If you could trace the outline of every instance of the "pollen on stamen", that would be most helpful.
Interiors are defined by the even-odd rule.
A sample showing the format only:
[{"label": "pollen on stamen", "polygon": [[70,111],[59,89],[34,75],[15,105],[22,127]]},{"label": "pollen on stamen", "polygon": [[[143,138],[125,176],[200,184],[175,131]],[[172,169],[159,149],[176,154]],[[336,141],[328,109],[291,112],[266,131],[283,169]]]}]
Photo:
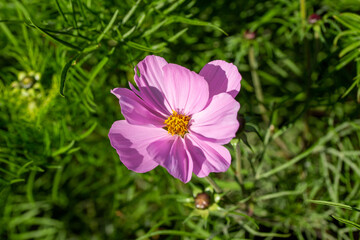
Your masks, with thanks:
[{"label": "pollen on stamen", "polygon": [[176,134],[181,136],[182,138],[188,131],[188,125],[191,118],[190,117],[185,115],[179,114],[175,111],[173,111],[173,114],[167,118],[164,122],[166,125],[165,129],[172,135],[174,135]]}]

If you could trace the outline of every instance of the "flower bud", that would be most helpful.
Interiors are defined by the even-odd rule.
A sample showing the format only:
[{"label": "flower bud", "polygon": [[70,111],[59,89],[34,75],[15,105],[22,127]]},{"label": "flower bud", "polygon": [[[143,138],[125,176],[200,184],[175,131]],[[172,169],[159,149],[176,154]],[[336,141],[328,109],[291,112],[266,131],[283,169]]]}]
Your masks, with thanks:
[{"label": "flower bud", "polygon": [[253,32],[249,30],[246,30],[244,34],[244,38],[248,40],[252,40],[256,38],[256,32]]},{"label": "flower bud", "polygon": [[24,88],[26,89],[31,87],[34,84],[35,80],[33,77],[27,76],[25,77],[20,81],[20,85]]},{"label": "flower bud", "polygon": [[308,19],[308,22],[311,24],[313,24],[320,20],[321,20],[321,16],[317,14],[313,13],[315,14],[311,14]]},{"label": "flower bud", "polygon": [[199,209],[205,209],[209,207],[210,203],[210,196],[206,193],[199,193],[195,198],[195,207]]}]

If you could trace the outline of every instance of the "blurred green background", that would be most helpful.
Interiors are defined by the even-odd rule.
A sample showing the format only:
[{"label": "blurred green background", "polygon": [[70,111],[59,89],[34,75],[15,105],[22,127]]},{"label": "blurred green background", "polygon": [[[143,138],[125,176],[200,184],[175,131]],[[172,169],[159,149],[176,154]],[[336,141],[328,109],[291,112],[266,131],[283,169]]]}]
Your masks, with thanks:
[{"label": "blurred green background", "polygon": [[[256,1],[238,0],[197,1],[193,0],[97,0],[0,0],[0,239],[275,239],[359,239],[359,231],[360,147],[360,0],[260,0]],[[159,167],[149,173],[139,174],[130,171],[120,162],[115,150],[111,147],[107,135],[112,122],[123,118],[116,98],[109,91],[116,87],[128,87],[128,81],[133,82],[133,67],[148,54],[154,54],[198,72],[209,61],[219,59],[235,63],[243,77],[242,88],[237,98],[241,105],[239,116],[243,125],[234,140],[226,146],[234,158],[228,172],[210,175],[223,190],[221,194],[215,193],[207,181],[194,176],[190,183],[184,184]],[[211,200],[209,209],[195,209],[194,198],[199,192],[207,192]]]}]

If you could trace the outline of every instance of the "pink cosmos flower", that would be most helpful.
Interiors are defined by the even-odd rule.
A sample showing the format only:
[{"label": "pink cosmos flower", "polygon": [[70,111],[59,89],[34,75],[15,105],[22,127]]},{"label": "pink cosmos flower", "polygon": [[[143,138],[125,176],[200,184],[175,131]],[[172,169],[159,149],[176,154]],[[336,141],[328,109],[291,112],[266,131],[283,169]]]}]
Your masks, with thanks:
[{"label": "pink cosmos flower", "polygon": [[193,172],[199,177],[205,177],[211,172],[225,172],[231,164],[231,156],[229,152],[223,145],[229,143],[234,136],[239,126],[237,115],[240,105],[234,98],[240,90],[241,75],[235,65],[220,60],[216,60],[206,64],[199,74],[175,64],[167,63],[165,59],[157,56],[148,56],[135,67],[135,80],[138,90],[129,82],[131,90],[124,88],[115,88],[111,92],[118,97],[122,113],[126,120],[115,121],[110,130],[109,135],[111,144],[116,150],[122,162],[128,169],[140,173],[150,171],[159,165],[167,169],[170,174],[184,182],[190,181]]}]

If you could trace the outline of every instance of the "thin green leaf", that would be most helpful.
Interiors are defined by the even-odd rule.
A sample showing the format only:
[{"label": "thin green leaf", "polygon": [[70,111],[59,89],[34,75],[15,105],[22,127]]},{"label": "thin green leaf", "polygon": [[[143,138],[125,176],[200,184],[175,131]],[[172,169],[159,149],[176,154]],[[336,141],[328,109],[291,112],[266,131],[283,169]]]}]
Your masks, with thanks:
[{"label": "thin green leaf", "polygon": [[339,54],[339,56],[340,58],[347,54],[349,52],[360,47],[360,41],[355,41],[357,42],[354,42],[349,45],[342,50]]},{"label": "thin green leaf", "polygon": [[166,15],[170,13],[180,6],[185,0],[176,0],[178,1],[174,1],[174,3],[169,7],[165,10],[162,12]]},{"label": "thin green leaf", "polygon": [[142,51],[151,52],[158,53],[162,51],[163,49],[156,50],[146,46],[130,41],[129,41],[125,44],[128,46]]},{"label": "thin green leaf", "polygon": [[142,0],[138,0],[132,7],[129,11],[124,17],[122,21],[123,26],[130,18],[133,14],[137,8],[141,1]]},{"label": "thin green leaf", "polygon": [[57,7],[58,10],[65,21],[67,24],[68,22],[68,21],[64,13],[61,8],[60,4],[59,4],[58,0],[55,0]]},{"label": "thin green leaf", "polygon": [[85,138],[91,134],[95,129],[97,125],[97,122],[94,122],[88,130],[76,138],[77,141],[81,140]]},{"label": "thin green leaf", "polygon": [[62,154],[68,151],[74,146],[75,142],[74,140],[72,141],[67,145],[63,147],[62,147],[54,152],[52,153],[52,157],[54,157],[58,155]]},{"label": "thin green leaf", "polygon": [[77,0],[77,3],[79,7],[80,11],[81,14],[84,19],[86,24],[88,24],[88,21],[86,15],[84,11],[84,9],[83,5],[82,0]]},{"label": "thin green leaf", "polygon": [[178,16],[172,16],[168,18],[166,24],[170,24],[175,22],[187,24],[197,26],[207,26],[215,29],[221,32],[227,36],[229,35],[224,31],[224,30],[217,26],[211,23],[195,19],[189,19],[184,17]]},{"label": "thin green leaf", "polygon": [[7,201],[7,199],[10,193],[10,186],[6,184],[0,184],[0,216],[4,216],[4,211]]},{"label": "thin green leaf", "polygon": [[287,238],[291,236],[291,234],[287,234],[271,233],[267,233],[259,232],[253,229],[246,224],[246,225],[243,226],[247,232],[248,231],[251,234],[256,236],[265,237],[272,237],[283,238]]},{"label": "thin green leaf", "polygon": [[98,44],[99,43],[105,35],[110,29],[113,25],[115,21],[119,11],[117,10],[116,10],[108,24],[105,28],[104,30],[97,39]]},{"label": "thin green leaf", "polygon": [[8,27],[3,23],[0,22],[0,27],[2,30],[2,31],[7,37],[13,45],[17,47],[18,46],[18,42],[16,37],[12,34]]},{"label": "thin green leaf", "polygon": [[342,32],[340,32],[335,38],[333,42],[335,46],[336,45],[337,45],[338,42],[341,37],[349,35],[357,35],[359,34],[360,36],[360,31],[356,30],[347,30]]},{"label": "thin green leaf", "polygon": [[278,198],[286,196],[297,195],[304,193],[302,192],[306,189],[303,189],[303,191],[285,191],[273,193],[265,195],[258,197],[257,201],[262,201],[271,199]]},{"label": "thin green leaf", "polygon": [[83,50],[79,47],[65,41],[61,39],[60,39],[47,31],[44,29],[40,27],[33,22],[31,21],[33,20],[29,19],[31,23],[37,29],[44,33],[44,34],[48,36],[54,40],[70,48],[74,49],[78,51],[79,51]]},{"label": "thin green leaf", "polygon": [[360,53],[360,51],[354,51],[350,53],[341,59],[340,63],[336,66],[336,70],[338,70],[344,67],[345,66],[357,57]]},{"label": "thin green leaf", "polygon": [[355,30],[360,30],[360,27],[359,16],[355,14],[351,13],[343,13],[337,16],[334,16],[335,19],[343,25],[350,29]]},{"label": "thin green leaf", "polygon": [[234,211],[230,211],[226,213],[228,214],[232,214],[244,217],[245,218],[255,225],[255,226],[258,230],[260,229],[254,218],[251,217],[243,213]]},{"label": "thin green leaf", "polygon": [[187,28],[185,28],[183,29],[168,39],[169,42],[173,42],[175,41],[181,36],[189,29]]},{"label": "thin green leaf", "polygon": [[47,237],[48,239],[49,237],[49,236],[54,234],[59,231],[55,228],[44,228],[46,229],[35,230],[18,234],[14,234],[12,235],[12,239],[24,240],[27,239],[39,239],[39,238],[43,239]]},{"label": "thin green leaf", "polygon": [[70,61],[66,63],[62,70],[61,76],[60,87],[60,93],[62,96],[66,96],[64,94],[64,90],[66,78],[68,71],[70,67],[76,64],[76,59],[81,55],[79,54],[78,54],[74,57],[70,60]]},{"label": "thin green leaf", "polygon": [[58,197],[58,192],[60,183],[63,170],[63,168],[58,168],[56,171],[56,172],[52,186],[52,199],[53,201],[57,201]]},{"label": "thin green leaf", "polygon": [[300,153],[290,160],[279,166],[274,168],[267,172],[263,174],[259,174],[256,178],[259,179],[268,177],[285,169],[295,164],[309,155],[321,146],[333,138],[335,134],[336,134],[349,126],[349,122],[344,122],[331,131],[330,131],[323,137],[319,139],[319,140],[306,150],[301,153]]},{"label": "thin green leaf", "polygon": [[358,209],[358,208],[347,205],[340,203],[331,202],[327,201],[317,200],[305,200],[308,202],[321,205],[332,206],[341,208],[350,210],[359,211],[360,213],[360,209]]},{"label": "thin green leaf", "polygon": [[190,232],[181,231],[175,230],[159,230],[161,231],[157,231],[146,234],[138,238],[137,239],[137,240],[148,239],[148,238],[153,236],[168,235],[178,236],[189,237],[193,237],[199,239],[204,239],[208,237],[203,235],[197,234]]},{"label": "thin green leaf", "polygon": [[356,85],[357,87],[357,85],[360,81],[360,77],[356,79],[352,84],[341,97],[342,98],[346,97],[351,91]]},{"label": "thin green leaf", "polygon": [[345,219],[332,215],[330,216],[332,217],[338,221],[350,226],[354,227],[360,230],[360,225],[352,221]]},{"label": "thin green leaf", "polygon": [[[168,21],[169,20],[165,19],[164,20],[156,24],[152,25],[152,27],[143,33],[142,37],[145,37],[150,35],[154,32],[156,31],[162,26],[168,22]],[[124,33],[124,39],[125,37],[126,33],[125,35]]]},{"label": "thin green leaf", "polygon": [[92,71],[90,75],[89,79],[85,88],[84,91],[85,92],[89,89],[93,81],[98,74],[103,68],[105,66],[109,59],[108,57],[104,57],[96,66]]}]

